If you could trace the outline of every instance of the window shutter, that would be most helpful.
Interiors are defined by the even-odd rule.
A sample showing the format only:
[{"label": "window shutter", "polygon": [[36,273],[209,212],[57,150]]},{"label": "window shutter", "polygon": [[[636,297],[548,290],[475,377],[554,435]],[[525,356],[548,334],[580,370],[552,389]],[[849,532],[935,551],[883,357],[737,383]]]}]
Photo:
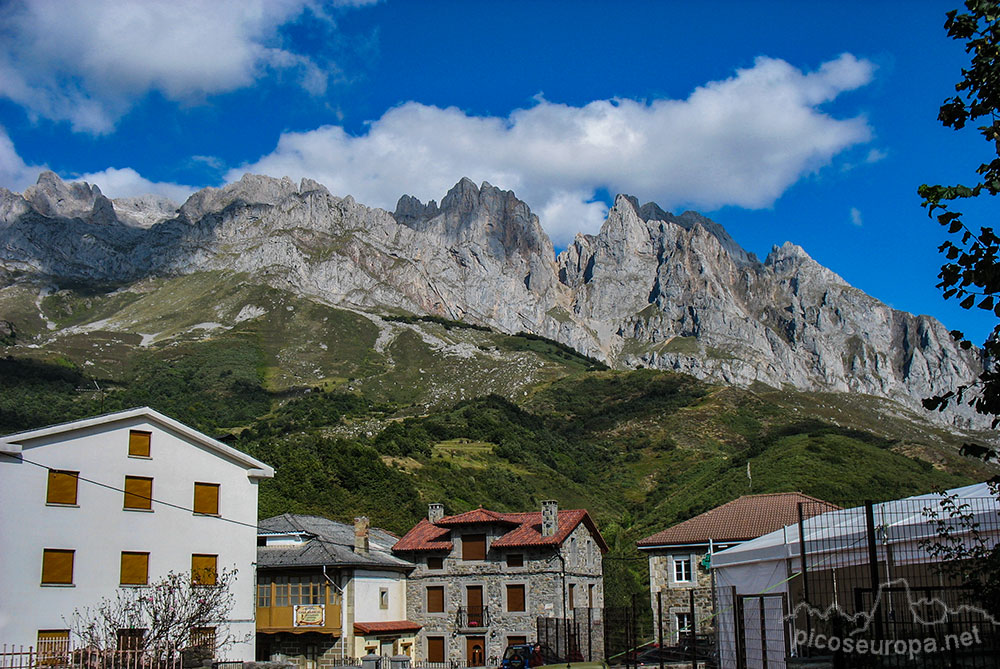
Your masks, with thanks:
[{"label": "window shutter", "polygon": [[193,554],[191,570],[192,574],[192,585],[199,585],[214,586],[217,582],[217,564],[218,556],[206,554]]},{"label": "window shutter", "polygon": [[37,633],[37,652],[40,660],[44,660],[46,665],[61,665],[68,664],[68,658],[63,658],[69,652],[69,630],[39,630]]},{"label": "window shutter", "polygon": [[152,490],[153,478],[125,476],[125,485],[124,508],[129,509],[151,509]]},{"label": "window shutter", "polygon": [[130,430],[129,435],[128,455],[133,456],[146,457],[150,457],[151,433],[146,431]]},{"label": "window shutter", "polygon": [[485,560],[486,556],[486,538],[485,534],[467,534],[462,536],[462,558],[465,561],[478,560]]},{"label": "window shutter", "polygon": [[127,585],[146,585],[148,582],[148,567],[149,553],[143,552],[121,552],[120,584]]},{"label": "window shutter", "polygon": [[445,662],[445,656],[444,637],[427,637],[427,661],[441,663]]},{"label": "window shutter", "polygon": [[79,472],[74,471],[56,470],[49,470],[48,474],[48,478],[46,502],[50,504],[62,504],[73,505],[77,504],[77,493]]},{"label": "window shutter", "polygon": [[431,556],[427,558],[427,568],[430,570],[438,570],[443,569],[444,563],[443,557],[437,556]]},{"label": "window shutter", "polygon": [[43,549],[42,577],[41,582],[45,584],[73,584],[73,576],[74,550],[58,549]]},{"label": "window shutter", "polygon": [[507,585],[507,610],[511,612],[522,612],[526,610],[525,603],[525,587],[522,583],[517,585]]},{"label": "window shutter", "polygon": [[522,567],[524,563],[523,558],[523,554],[519,553],[512,554],[508,554],[506,558],[507,566],[510,567]]},{"label": "window shutter", "polygon": [[427,613],[440,613],[445,611],[444,604],[444,586],[429,586],[426,588],[427,602]]},{"label": "window shutter", "polygon": [[204,483],[196,482],[194,485],[194,502],[193,509],[195,513],[214,515],[218,515],[219,511],[219,495],[220,485],[212,483]]}]

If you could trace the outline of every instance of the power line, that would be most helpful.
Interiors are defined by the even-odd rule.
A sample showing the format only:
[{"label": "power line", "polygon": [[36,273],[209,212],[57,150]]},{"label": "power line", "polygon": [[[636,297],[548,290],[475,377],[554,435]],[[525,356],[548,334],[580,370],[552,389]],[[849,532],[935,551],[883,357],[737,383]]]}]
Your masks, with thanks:
[{"label": "power line", "polygon": [[[132,492],[128,492],[124,489],[105,483],[84,477],[76,474],[77,480],[92,484],[110,490],[125,494],[176,509],[189,512],[196,513],[194,509],[162,500]],[[271,531],[256,524],[252,524],[215,514],[199,514],[218,519],[223,521],[257,530]],[[8,453],[0,452],[0,454],[44,469],[49,472],[64,470],[55,469],[34,461]]]}]

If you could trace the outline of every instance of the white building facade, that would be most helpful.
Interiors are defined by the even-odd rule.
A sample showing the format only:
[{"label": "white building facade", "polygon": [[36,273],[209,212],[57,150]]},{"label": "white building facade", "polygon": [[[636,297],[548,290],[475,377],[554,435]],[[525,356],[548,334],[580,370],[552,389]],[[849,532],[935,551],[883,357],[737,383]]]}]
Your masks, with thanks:
[{"label": "white building facade", "polygon": [[151,409],[140,408],[0,437],[0,612],[0,643],[29,646],[44,640],[68,638],[76,613],[115,597],[117,588],[142,587],[168,574],[190,572],[196,569],[237,570],[232,588],[235,602],[228,621],[217,621],[236,642],[220,651],[228,659],[254,659],[254,572],[259,480],[274,476],[272,467]]}]

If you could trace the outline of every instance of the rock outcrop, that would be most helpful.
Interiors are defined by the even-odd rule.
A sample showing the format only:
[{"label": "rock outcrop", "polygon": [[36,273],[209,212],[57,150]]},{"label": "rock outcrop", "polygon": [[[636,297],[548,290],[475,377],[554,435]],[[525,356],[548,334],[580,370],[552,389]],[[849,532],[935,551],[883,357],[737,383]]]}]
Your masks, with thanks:
[{"label": "rock outcrop", "polygon": [[[978,353],[960,350],[938,320],[897,311],[852,287],[791,242],[774,248],[763,262],[741,248],[721,226],[692,211],[676,216],[627,196],[618,196],[599,235],[580,235],[557,257],[536,216],[512,192],[462,179],[438,204],[403,195],[392,213],[333,195],[319,183],[250,175],[223,188],[198,191],[180,207],[156,197],[109,201],[95,185],[66,183],[47,172],[21,195],[0,188],[0,278],[90,281],[119,284],[148,276],[216,269],[240,271],[334,304],[374,310],[399,309],[459,319],[509,332],[528,331],[559,340],[615,366],[673,369],[734,384],[792,385],[799,389],[869,393],[918,407],[919,399],[971,380],[983,369]],[[947,418],[966,425],[975,420],[971,411],[959,406]]]}]

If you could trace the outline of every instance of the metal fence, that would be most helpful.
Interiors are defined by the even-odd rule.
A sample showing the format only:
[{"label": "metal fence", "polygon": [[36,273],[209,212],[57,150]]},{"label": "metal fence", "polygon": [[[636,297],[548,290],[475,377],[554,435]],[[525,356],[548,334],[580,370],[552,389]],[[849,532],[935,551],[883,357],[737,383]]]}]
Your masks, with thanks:
[{"label": "metal fence", "polygon": [[16,646],[0,645],[0,669],[184,669],[184,652],[174,648],[147,650],[102,650],[91,648],[72,648],[66,642],[36,646]]},{"label": "metal fence", "polygon": [[996,498],[922,498],[874,504],[869,502],[832,512],[800,503],[798,528],[787,528],[784,541],[787,558],[780,562],[760,560],[743,566],[742,584],[763,589],[751,592],[728,583],[716,589],[721,665],[738,669],[781,669],[794,666],[879,668],[900,667],[942,668],[958,667],[981,668],[1000,667],[1000,626],[994,618],[1000,611],[1000,549],[1000,517]]}]

